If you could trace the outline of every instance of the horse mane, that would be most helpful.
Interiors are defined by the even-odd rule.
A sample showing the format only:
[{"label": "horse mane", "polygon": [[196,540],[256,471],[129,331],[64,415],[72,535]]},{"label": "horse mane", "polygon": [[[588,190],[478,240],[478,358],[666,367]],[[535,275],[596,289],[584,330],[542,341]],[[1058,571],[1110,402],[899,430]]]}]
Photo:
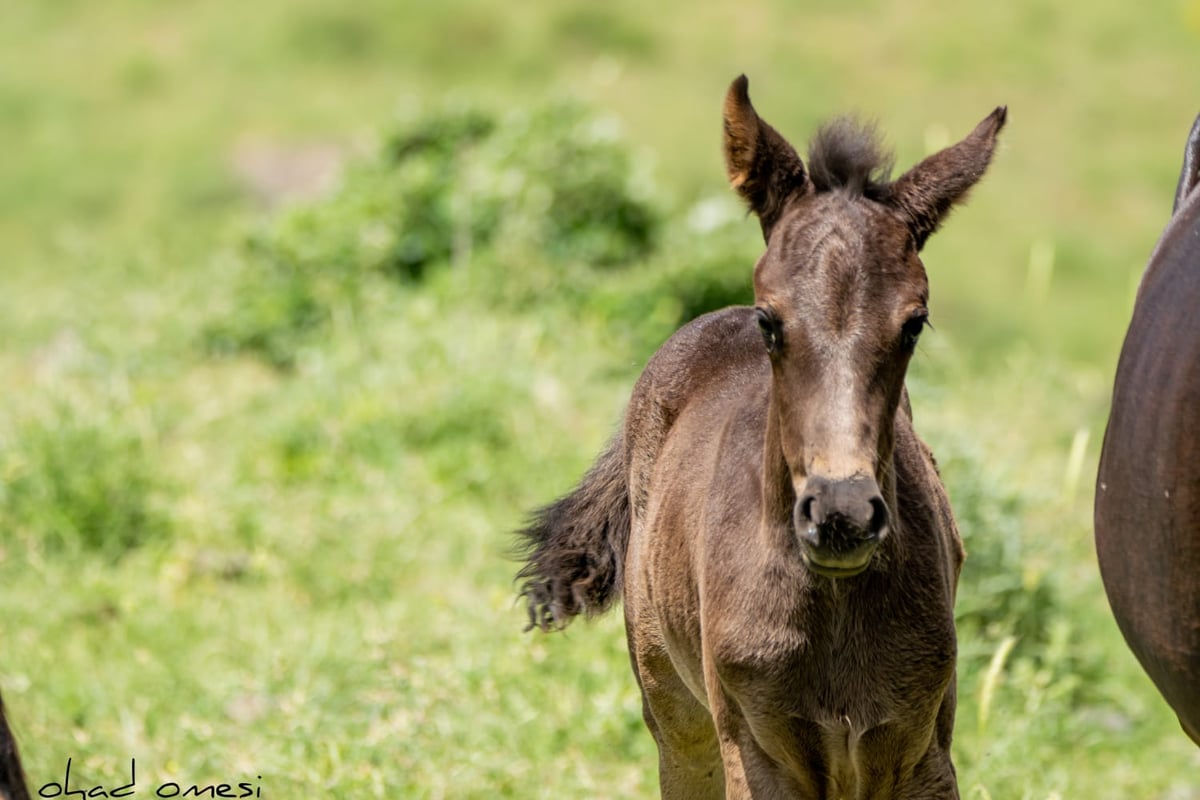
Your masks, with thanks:
[{"label": "horse mane", "polygon": [[894,162],[893,154],[884,147],[875,124],[862,122],[852,117],[837,117],[824,124],[809,143],[808,166],[810,178],[818,192],[845,190],[852,196],[862,196],[876,200],[885,199],[890,185],[890,175]]}]

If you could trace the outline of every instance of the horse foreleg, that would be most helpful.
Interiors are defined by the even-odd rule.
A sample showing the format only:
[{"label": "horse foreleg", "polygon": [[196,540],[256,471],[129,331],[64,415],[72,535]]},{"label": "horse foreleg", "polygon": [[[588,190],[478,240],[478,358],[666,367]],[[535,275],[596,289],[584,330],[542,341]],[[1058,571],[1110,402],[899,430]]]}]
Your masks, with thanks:
[{"label": "horse foreleg", "polygon": [[788,776],[783,771],[760,747],[747,728],[743,726],[732,730],[723,730],[719,735],[719,746],[725,781],[724,797],[728,800],[793,800],[820,797],[815,791],[807,791]]},{"label": "horse foreleg", "polygon": [[715,675],[709,673],[708,680],[711,715],[715,725],[725,780],[724,797],[729,800],[816,800],[824,796],[812,782],[801,783],[759,744],[736,702],[728,696]]},{"label": "horse foreleg", "polygon": [[644,720],[658,746],[661,797],[665,800],[721,800],[724,796],[725,780],[714,726],[708,710],[698,701],[675,671],[665,647],[651,636],[629,636],[632,663],[642,694]]}]

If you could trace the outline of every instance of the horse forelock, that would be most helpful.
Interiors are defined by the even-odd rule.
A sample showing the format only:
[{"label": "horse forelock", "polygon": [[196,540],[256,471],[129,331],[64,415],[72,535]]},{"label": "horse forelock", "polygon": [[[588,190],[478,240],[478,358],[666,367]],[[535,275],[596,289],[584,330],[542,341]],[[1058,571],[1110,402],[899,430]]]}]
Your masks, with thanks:
[{"label": "horse forelock", "polygon": [[844,190],[853,196],[863,196],[873,199],[882,199],[886,194],[894,161],[893,155],[882,143],[876,126],[872,123],[865,123],[852,117],[838,117],[824,124],[810,142],[808,157],[809,176],[817,192]]}]

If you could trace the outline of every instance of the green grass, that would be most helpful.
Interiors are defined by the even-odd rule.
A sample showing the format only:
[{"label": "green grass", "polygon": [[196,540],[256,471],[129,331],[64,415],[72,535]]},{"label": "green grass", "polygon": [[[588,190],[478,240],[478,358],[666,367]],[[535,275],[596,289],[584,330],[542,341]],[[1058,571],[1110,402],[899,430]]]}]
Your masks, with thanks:
[{"label": "green grass", "polygon": [[[158,783],[256,782],[265,797],[655,797],[655,761],[616,615],[551,636],[524,632],[507,553],[524,511],[570,488],[610,433],[643,361],[678,323],[711,306],[746,300],[759,237],[725,189],[719,149],[721,96],[731,77],[746,71],[758,110],[799,145],[826,116],[856,110],[879,120],[906,166],[1007,102],[1011,118],[992,172],[925,250],[936,330],[924,338],[909,379],[918,427],[939,455],[971,555],[960,591],[960,697],[955,756],[964,798],[1200,798],[1199,758],[1124,646],[1104,600],[1090,541],[1091,490],[1113,371],[1138,275],[1169,212],[1185,134],[1200,104],[1200,5],[1193,0],[1134,8],[1126,4],[766,3],[751,9],[670,2],[649,16],[638,3],[355,3],[86,4],[73,1],[12,4],[0,29],[0,235],[5,291],[0,292],[0,567],[0,681],[34,786],[60,779],[68,757],[79,782],[124,784],[133,757],[143,795]],[[442,108],[480,108],[502,131],[491,143],[389,178],[379,170],[398,132]],[[347,160],[341,186],[314,208],[263,189],[263,153]],[[607,186],[600,219],[644,203],[626,235],[592,228],[586,202],[575,226],[537,213],[540,193],[503,190],[514,172],[530,186],[570,173],[562,192]],[[564,96],[588,109],[600,151],[577,155],[552,134]],[[447,207],[429,223],[411,222],[413,186]],[[463,198],[491,213],[461,244]],[[394,226],[362,236],[361,211],[372,208]]]}]

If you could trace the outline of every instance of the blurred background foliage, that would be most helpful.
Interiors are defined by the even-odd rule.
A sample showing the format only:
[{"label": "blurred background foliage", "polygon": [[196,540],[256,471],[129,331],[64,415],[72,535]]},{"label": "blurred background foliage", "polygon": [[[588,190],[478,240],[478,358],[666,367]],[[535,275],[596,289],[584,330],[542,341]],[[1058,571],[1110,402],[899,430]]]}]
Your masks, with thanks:
[{"label": "blurred background foliage", "polygon": [[1011,110],[998,159],[969,202],[925,248],[935,331],[923,338],[909,381],[918,427],[938,455],[970,555],[960,585],[960,701],[955,753],[964,798],[1200,798],[1197,754],[1124,647],[1102,595],[1091,546],[1091,491],[1113,369],[1141,269],[1169,213],[1185,135],[1200,105],[1200,2],[1124,3],[765,2],[755,6],[562,2],[322,3],[17,2],[0,25],[0,237],[5,291],[0,292],[0,580],[5,585],[0,680],[35,786],[59,778],[69,756],[81,781],[121,784],[133,756],[142,782],[256,780],[275,798],[320,790],[347,797],[655,797],[655,758],[625,654],[619,614],[557,636],[521,634],[508,535],[528,508],[570,488],[610,433],[644,361],[677,326],[710,309],[751,300],[750,275],[762,238],[724,185],[718,112],[728,81],[745,71],[759,111],[800,148],[822,119],[852,111],[880,121],[903,167],[960,137],[1000,102]]}]

